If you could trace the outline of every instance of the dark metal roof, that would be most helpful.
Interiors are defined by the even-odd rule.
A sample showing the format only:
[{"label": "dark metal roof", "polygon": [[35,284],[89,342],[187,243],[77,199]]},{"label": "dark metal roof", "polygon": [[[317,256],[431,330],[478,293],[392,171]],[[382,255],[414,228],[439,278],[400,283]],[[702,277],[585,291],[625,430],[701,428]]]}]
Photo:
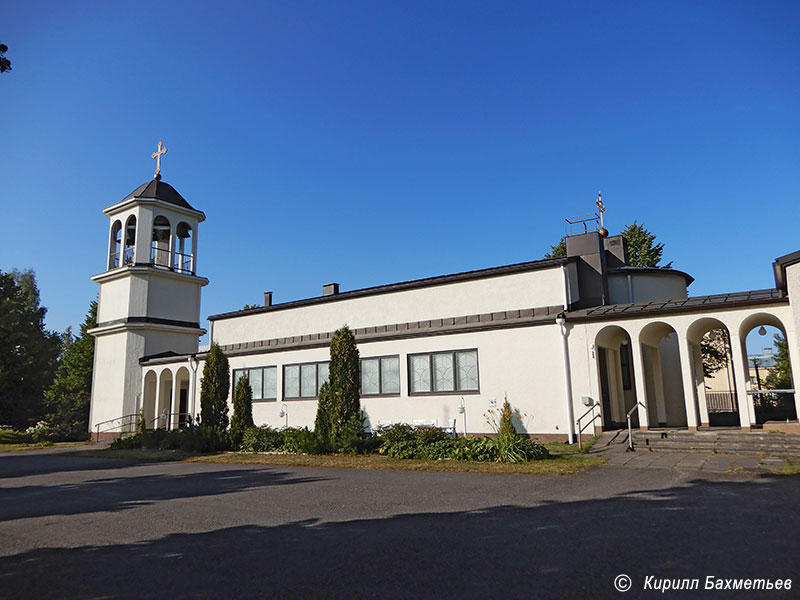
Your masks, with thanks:
[{"label": "dark metal roof", "polygon": [[195,209],[170,185],[162,181],[153,179],[141,185],[122,200],[125,201],[134,198],[148,198],[157,199],[180,207],[199,212]]},{"label": "dark metal roof", "polygon": [[567,318],[572,321],[633,317],[643,316],[652,314],[697,311],[703,311],[716,308],[733,308],[741,306],[777,302],[789,302],[776,288],[761,290],[693,297],[682,299],[624,304],[606,305],[575,311],[567,312]]},{"label": "dark metal roof", "polygon": [[269,306],[235,311],[209,316],[207,320],[211,321],[305,306],[348,299],[396,292],[478,279],[487,278],[520,272],[524,272],[562,265],[575,260],[567,258],[558,258],[533,261],[458,273],[360,289],[323,296],[277,304]]}]

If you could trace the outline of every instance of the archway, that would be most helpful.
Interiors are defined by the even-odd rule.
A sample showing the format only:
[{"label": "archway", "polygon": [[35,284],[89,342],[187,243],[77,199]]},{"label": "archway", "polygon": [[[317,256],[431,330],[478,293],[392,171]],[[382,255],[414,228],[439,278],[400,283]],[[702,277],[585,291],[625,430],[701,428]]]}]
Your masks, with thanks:
[{"label": "archway", "polygon": [[[632,354],[631,338],[626,330],[616,325],[611,325],[602,329],[595,337],[595,359],[597,363],[598,383],[599,387],[603,429],[618,429],[627,425],[627,414],[637,403]],[[632,425],[639,428],[639,416],[635,411],[632,415]]]},{"label": "archway", "polygon": [[190,375],[189,370],[185,367],[180,367],[175,376],[175,380],[176,400],[174,410],[173,427],[185,427],[189,422],[189,403]]},{"label": "archway", "polygon": [[695,395],[697,402],[701,426],[738,426],[740,422],[729,330],[723,322],[713,317],[702,317],[693,322],[687,329],[687,340],[691,346],[693,362],[693,376],[695,384]]},{"label": "archway", "polygon": [[113,223],[110,234],[109,249],[108,270],[120,267],[120,257],[121,237],[122,223],[118,220]]},{"label": "archway", "polygon": [[168,428],[170,424],[170,416],[173,411],[172,406],[173,378],[170,369],[164,369],[161,373],[159,379],[159,387],[157,413],[155,427],[160,428]]},{"label": "archway", "polygon": [[648,409],[649,427],[688,427],[689,423],[684,395],[680,351],[677,333],[673,327],[663,322],[655,322],[644,326],[639,335],[639,342],[641,346],[645,388]]},{"label": "archway", "polygon": [[148,428],[152,425],[156,418],[157,383],[157,376],[154,371],[150,370],[145,373],[144,379],[142,408],[144,416],[145,427]]},{"label": "archway", "polygon": [[170,267],[170,257],[171,227],[169,221],[166,217],[160,215],[154,218],[153,226],[151,248],[151,263],[155,266]]},{"label": "archway", "polygon": [[[746,393],[739,393],[740,404],[746,402],[750,413],[751,424],[763,425],[771,421],[783,422],[787,420],[796,421],[798,416],[797,398],[794,392],[794,381],[790,366],[790,359],[785,326],[777,316],[769,313],[755,313],[744,319],[739,327],[739,342],[741,346],[740,364],[735,365],[745,374],[741,379]],[[771,361],[766,361],[766,356],[753,352],[748,353],[748,337],[763,337],[769,348],[773,348],[772,343],[767,339],[768,327],[778,331],[774,341],[776,351]],[[742,422],[743,428],[748,425]]]}]

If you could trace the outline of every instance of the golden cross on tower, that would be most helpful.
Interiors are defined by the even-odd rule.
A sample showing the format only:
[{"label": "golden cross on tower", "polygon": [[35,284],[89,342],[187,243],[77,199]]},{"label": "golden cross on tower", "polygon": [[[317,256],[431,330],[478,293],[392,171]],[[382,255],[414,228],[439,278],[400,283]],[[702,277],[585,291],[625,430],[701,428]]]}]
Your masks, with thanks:
[{"label": "golden cross on tower", "polygon": [[152,154],[152,158],[157,160],[157,165],[156,172],[153,179],[159,180],[162,178],[160,173],[161,169],[161,155],[166,154],[168,148],[164,147],[162,148],[162,141],[158,141],[158,150]]},{"label": "golden cross on tower", "polygon": [[598,197],[596,201],[597,208],[600,214],[600,223],[601,229],[604,228],[604,217],[605,207],[602,201],[601,193],[598,191]]}]

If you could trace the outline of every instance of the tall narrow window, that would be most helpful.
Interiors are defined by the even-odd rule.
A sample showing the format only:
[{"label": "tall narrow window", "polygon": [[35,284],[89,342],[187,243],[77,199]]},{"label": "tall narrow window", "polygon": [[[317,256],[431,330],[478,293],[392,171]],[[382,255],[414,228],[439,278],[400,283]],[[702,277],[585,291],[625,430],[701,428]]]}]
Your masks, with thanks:
[{"label": "tall narrow window", "polygon": [[430,375],[430,355],[424,355],[410,356],[411,393],[428,392],[431,390]]},{"label": "tall narrow window", "polygon": [[178,246],[174,256],[174,267],[177,272],[190,274],[194,272],[192,248],[192,229],[186,222],[180,222],[176,231]]},{"label": "tall narrow window", "polygon": [[132,214],[126,222],[124,242],[124,246],[122,263],[125,265],[130,265],[134,264],[134,253],[136,233],[136,217]]},{"label": "tall narrow window", "polygon": [[110,238],[108,269],[113,269],[118,267],[121,265],[120,260],[121,233],[122,226],[120,221],[115,221],[112,226]]}]

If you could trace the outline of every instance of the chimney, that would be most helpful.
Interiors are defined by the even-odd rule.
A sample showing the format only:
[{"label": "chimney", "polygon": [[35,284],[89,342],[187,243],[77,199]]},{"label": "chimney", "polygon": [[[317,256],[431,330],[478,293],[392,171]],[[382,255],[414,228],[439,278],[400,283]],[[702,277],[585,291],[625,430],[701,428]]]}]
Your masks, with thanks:
[{"label": "chimney", "polygon": [[264,292],[264,307],[268,307],[272,306],[272,292],[270,291],[266,291],[268,292]]},{"label": "chimney", "polygon": [[323,296],[330,296],[335,295],[339,293],[339,285],[340,284],[336,283],[323,284]]}]

